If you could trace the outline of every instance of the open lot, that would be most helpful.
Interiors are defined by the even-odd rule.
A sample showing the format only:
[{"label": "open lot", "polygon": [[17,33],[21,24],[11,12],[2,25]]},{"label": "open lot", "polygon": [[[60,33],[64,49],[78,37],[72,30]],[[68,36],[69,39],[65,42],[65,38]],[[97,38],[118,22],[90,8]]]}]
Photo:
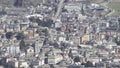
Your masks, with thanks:
[{"label": "open lot", "polygon": [[112,2],[120,2],[120,0],[112,0]]},{"label": "open lot", "polygon": [[114,1],[114,0],[106,6],[108,6],[108,7],[114,10],[114,12],[110,15],[115,16],[120,16],[120,1],[116,1],[118,0]]},{"label": "open lot", "polygon": [[104,0],[92,0],[93,3],[100,3],[104,2]]}]

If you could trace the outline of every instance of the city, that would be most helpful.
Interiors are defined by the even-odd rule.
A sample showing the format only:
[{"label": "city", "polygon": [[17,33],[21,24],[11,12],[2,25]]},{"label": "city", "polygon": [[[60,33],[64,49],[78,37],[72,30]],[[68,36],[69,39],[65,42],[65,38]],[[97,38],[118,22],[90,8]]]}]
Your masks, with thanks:
[{"label": "city", "polygon": [[120,68],[120,0],[0,0],[0,68]]}]

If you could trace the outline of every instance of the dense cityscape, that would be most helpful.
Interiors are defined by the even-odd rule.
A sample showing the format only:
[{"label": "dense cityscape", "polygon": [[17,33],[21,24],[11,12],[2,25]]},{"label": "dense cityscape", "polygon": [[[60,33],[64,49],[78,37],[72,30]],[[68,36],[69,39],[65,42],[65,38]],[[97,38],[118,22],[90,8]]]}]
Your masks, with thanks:
[{"label": "dense cityscape", "polygon": [[120,0],[0,0],[0,68],[120,68]]}]

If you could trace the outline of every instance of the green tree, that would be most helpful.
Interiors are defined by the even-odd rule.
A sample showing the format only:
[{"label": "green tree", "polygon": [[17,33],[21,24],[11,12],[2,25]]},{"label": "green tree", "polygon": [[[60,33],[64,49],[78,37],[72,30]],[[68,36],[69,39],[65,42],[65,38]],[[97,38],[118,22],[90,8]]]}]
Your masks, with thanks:
[{"label": "green tree", "polygon": [[20,48],[21,50],[25,48],[26,46],[24,40],[21,40],[20,44]]},{"label": "green tree", "polygon": [[85,65],[85,63],[81,63],[81,65]]},{"label": "green tree", "polygon": [[63,8],[62,7],[62,12],[68,12],[67,9]]},{"label": "green tree", "polygon": [[22,34],[24,33],[18,33],[16,37],[17,40],[22,40],[26,37]]},{"label": "green tree", "polygon": [[85,67],[93,67],[93,63],[89,61],[85,64]]},{"label": "green tree", "polygon": [[34,42],[31,46],[34,48],[35,48],[35,44]]},{"label": "green tree", "polygon": [[45,33],[45,36],[48,36],[49,34],[49,32],[46,28],[45,30],[41,31]]},{"label": "green tree", "polygon": [[42,26],[45,27],[49,27],[50,28],[53,23],[53,20],[51,19],[47,19],[43,21]]},{"label": "green tree", "polygon": [[70,1],[68,0],[64,0],[65,3]]},{"label": "green tree", "polygon": [[7,12],[2,10],[1,12],[0,10],[0,14],[4,15],[8,13]]},{"label": "green tree", "polygon": [[80,56],[79,58],[78,56],[74,58],[74,62],[80,62]]},{"label": "green tree", "polygon": [[52,23],[53,25],[53,20],[49,18],[45,18],[44,20],[41,20],[38,18],[37,18],[32,17],[28,19],[32,22],[34,22],[38,23],[39,26],[46,27],[51,27]]},{"label": "green tree", "polygon": [[22,6],[23,0],[15,0],[14,6],[17,7],[21,7]]},{"label": "green tree", "polygon": [[9,39],[13,36],[13,33],[11,32],[7,32],[6,34],[6,38]]},{"label": "green tree", "polygon": [[38,25],[42,25],[43,23],[43,21],[38,18],[34,21],[38,23]]},{"label": "green tree", "polygon": [[29,19],[31,22],[35,22],[35,18],[34,17],[30,17]]}]

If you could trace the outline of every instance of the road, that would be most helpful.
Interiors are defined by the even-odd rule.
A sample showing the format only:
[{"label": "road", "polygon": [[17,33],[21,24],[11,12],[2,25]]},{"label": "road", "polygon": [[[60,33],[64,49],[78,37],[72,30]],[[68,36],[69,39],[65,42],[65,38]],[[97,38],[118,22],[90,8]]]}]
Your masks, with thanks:
[{"label": "road", "polygon": [[58,6],[57,12],[56,13],[53,19],[54,23],[56,20],[59,16],[63,6],[64,0],[61,0]]}]

